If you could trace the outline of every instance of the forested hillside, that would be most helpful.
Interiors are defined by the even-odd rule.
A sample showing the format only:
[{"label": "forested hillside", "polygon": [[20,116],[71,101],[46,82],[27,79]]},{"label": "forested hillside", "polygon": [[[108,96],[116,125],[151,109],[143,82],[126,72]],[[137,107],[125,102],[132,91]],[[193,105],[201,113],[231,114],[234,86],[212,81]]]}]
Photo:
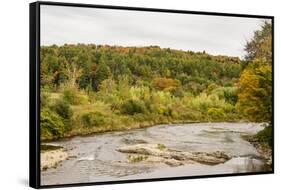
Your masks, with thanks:
[{"label": "forested hillside", "polygon": [[[233,121],[251,118],[245,107],[249,106],[247,100],[250,92],[246,90],[252,79],[248,78],[247,73],[251,72],[251,62],[258,66],[263,60],[254,60],[250,54],[246,61],[241,61],[238,57],[220,56],[214,56],[204,52],[197,52],[177,50],[155,46],[143,47],[126,47],[89,44],[76,44],[78,45],[48,46],[41,46],[41,53],[41,139],[48,139],[90,133],[151,126],[155,124],[168,123],[202,122],[207,121]],[[261,70],[262,74],[271,74],[271,68],[265,65]],[[269,88],[267,80],[261,88]],[[250,107],[256,106],[254,101]],[[260,120],[263,121],[268,120],[268,117]],[[250,48],[250,42],[247,47]],[[260,109],[269,109],[264,107]]]},{"label": "forested hillside", "polygon": [[[164,78],[176,80],[179,82],[181,90],[187,90],[193,94],[197,94],[203,91],[209,84],[216,84],[222,86],[232,86],[240,74],[241,68],[241,62],[238,57],[216,56],[212,56],[204,52],[195,53],[190,51],[186,52],[177,50],[163,49],[157,46],[143,47],[124,47],[101,45],[87,45],[79,44],[77,45],[71,45],[44,47],[41,48],[41,61],[42,65],[41,72],[41,84],[46,87],[56,88],[70,80],[74,84],[76,82],[78,88],[98,91],[103,80],[110,78],[115,81],[119,80],[120,76],[125,76],[128,78],[130,85],[139,86],[143,85],[153,87],[151,81],[160,78]],[[74,74],[74,70],[78,71]]]}]

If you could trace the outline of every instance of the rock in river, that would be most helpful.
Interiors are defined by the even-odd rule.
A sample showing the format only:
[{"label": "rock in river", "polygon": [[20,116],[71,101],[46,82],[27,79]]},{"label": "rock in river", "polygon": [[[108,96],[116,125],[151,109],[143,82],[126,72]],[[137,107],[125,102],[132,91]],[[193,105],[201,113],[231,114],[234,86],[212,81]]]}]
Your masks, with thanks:
[{"label": "rock in river", "polygon": [[60,162],[61,162],[67,159],[68,157],[68,155],[64,148],[58,148],[58,149],[46,151],[44,151],[40,153],[41,161],[40,166],[41,170],[45,170],[49,168],[56,168]]},{"label": "rock in river", "polygon": [[[133,154],[144,155],[156,157],[160,157],[162,162],[167,164],[168,165],[176,166],[181,165],[186,163],[190,163],[190,161],[198,162],[199,163],[213,165],[223,163],[230,159],[231,157],[224,152],[223,151],[205,152],[190,152],[170,149],[165,147],[164,145],[154,144],[135,144],[137,145],[132,145],[124,146],[117,148],[117,151],[124,153]],[[151,159],[147,159],[148,161]]]}]

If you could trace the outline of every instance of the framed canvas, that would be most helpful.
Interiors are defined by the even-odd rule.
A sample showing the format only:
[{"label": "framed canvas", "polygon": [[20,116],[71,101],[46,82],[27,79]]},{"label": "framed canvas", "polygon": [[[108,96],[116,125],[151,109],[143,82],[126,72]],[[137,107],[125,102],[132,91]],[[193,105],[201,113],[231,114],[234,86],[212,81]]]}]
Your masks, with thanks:
[{"label": "framed canvas", "polygon": [[260,174],[274,173],[274,103],[274,77],[273,73],[274,61],[274,16],[269,16],[175,10],[50,2],[35,2],[30,4],[30,186],[36,188],[137,182]]}]

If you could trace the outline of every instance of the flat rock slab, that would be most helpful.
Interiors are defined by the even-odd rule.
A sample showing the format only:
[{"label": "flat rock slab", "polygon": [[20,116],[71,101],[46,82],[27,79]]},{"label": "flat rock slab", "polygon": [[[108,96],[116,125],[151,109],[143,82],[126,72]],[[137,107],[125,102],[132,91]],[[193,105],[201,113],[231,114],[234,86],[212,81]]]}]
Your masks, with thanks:
[{"label": "flat rock slab", "polygon": [[67,153],[63,148],[59,148],[59,149],[47,151],[40,153],[41,160],[40,167],[41,170],[45,170],[51,168],[55,168],[61,162],[67,159],[68,158],[68,154]]},{"label": "flat rock slab", "polygon": [[[206,152],[190,152],[170,149],[162,146],[159,146],[159,144],[137,144],[133,145],[129,145],[120,147],[116,149],[118,151],[123,153],[132,154],[143,155],[152,156],[155,161],[157,157],[160,162],[166,163],[167,165],[176,166],[182,165],[186,163],[192,163],[189,161],[191,161],[204,164],[213,165],[223,163],[231,159],[231,156],[222,151]],[[147,159],[143,161],[148,161],[152,159]]]}]

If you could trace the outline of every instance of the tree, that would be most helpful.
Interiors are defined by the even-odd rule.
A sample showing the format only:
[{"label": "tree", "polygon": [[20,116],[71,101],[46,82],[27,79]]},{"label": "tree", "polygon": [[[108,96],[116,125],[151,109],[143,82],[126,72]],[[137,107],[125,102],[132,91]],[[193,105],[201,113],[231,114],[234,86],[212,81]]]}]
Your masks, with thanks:
[{"label": "tree", "polygon": [[251,61],[258,58],[260,59],[264,59],[269,62],[271,62],[272,58],[272,24],[266,21],[265,20],[260,30],[255,31],[254,36],[251,41],[247,42],[246,46],[245,47],[245,51],[247,52],[246,59]]},{"label": "tree", "polygon": [[172,91],[176,90],[177,88],[181,86],[181,85],[180,81],[175,79],[169,78],[155,78],[153,81],[154,87],[159,90]]},{"label": "tree", "polygon": [[77,64],[72,63],[68,63],[65,65],[65,69],[64,72],[68,79],[68,82],[69,86],[74,88],[76,85],[76,83],[78,79],[82,74],[82,69],[79,68],[75,65]]},{"label": "tree", "polygon": [[110,78],[109,79],[103,80],[100,85],[100,91],[106,94],[113,93],[113,92],[116,88],[117,85],[116,84],[114,80]]},{"label": "tree", "polygon": [[264,122],[271,122],[272,116],[272,49],[271,51],[272,37],[271,32],[272,28],[271,24],[265,21],[260,30],[256,31],[253,38],[250,42],[247,42],[245,49],[247,53],[246,59],[250,61],[248,65],[244,70],[241,75],[239,82],[240,88],[240,92],[238,95],[238,107],[243,114],[251,121]]},{"label": "tree", "polygon": [[41,62],[41,69],[40,74],[41,84],[45,85],[49,85],[52,84],[58,75],[59,64],[58,60],[56,56],[49,54],[48,55],[44,57],[44,58]]},{"label": "tree", "polygon": [[271,87],[272,81],[272,75],[271,66],[264,62],[258,61],[260,60],[256,60],[248,66],[249,67],[244,70],[239,81],[240,85],[240,93],[238,94],[239,100],[238,104],[239,108],[249,120],[253,121],[262,122],[267,122],[271,121],[272,113],[272,85]]},{"label": "tree", "polygon": [[109,78],[111,74],[110,68],[103,62],[101,62],[101,63],[97,65],[96,73],[94,74],[93,79],[93,89],[97,91],[99,89],[99,85],[100,85],[103,80],[104,82],[104,80]]}]

